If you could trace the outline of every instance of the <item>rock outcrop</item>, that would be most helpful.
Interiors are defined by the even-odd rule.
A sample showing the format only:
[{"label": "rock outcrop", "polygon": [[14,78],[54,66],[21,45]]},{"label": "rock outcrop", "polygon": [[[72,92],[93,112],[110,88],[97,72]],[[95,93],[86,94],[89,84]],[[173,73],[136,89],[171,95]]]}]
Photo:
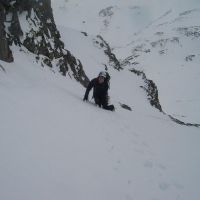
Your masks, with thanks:
[{"label": "rock outcrop", "polygon": [[108,43],[104,40],[102,36],[98,35],[97,34],[97,38],[98,39],[94,40],[94,42],[99,48],[103,49],[105,54],[108,56],[109,60],[109,64],[115,69],[119,71],[123,69],[121,66],[120,62],[119,61],[116,57],[115,54],[113,54],[111,49]]},{"label": "rock outcrop", "polygon": [[0,60],[2,60],[8,62],[12,62],[13,60],[13,56],[11,51],[9,47],[9,45],[6,34],[5,30],[5,26],[4,23],[6,19],[6,15],[5,4],[3,4],[3,0],[1,3],[0,1]]},{"label": "rock outcrop", "polygon": [[148,99],[151,105],[157,109],[165,115],[166,115],[173,121],[178,124],[191,127],[200,127],[200,124],[194,123],[196,124],[192,123],[184,122],[178,119],[177,119],[171,115],[170,115],[163,111],[162,107],[159,100],[158,89],[155,83],[151,80],[147,79],[146,74],[142,71],[137,70],[133,68],[130,71],[137,75],[137,76],[141,76],[145,83],[145,85],[140,87],[142,88],[146,91]]},{"label": "rock outcrop", "polygon": [[[2,53],[0,50],[0,59],[4,60],[8,62],[13,61],[11,52],[8,46],[14,44],[19,46],[23,46],[31,52],[36,55],[36,60],[41,62],[42,65],[47,65],[52,68],[52,67],[57,66],[61,74],[65,76],[69,73],[71,75],[84,86],[88,85],[89,80],[84,72],[81,62],[77,59],[66,49],[64,44],[61,39],[60,34],[57,28],[55,23],[51,6],[51,0],[12,0],[8,1],[3,1],[0,4],[1,12],[0,31],[1,45]],[[22,22],[26,22],[26,29],[22,30],[20,23]],[[11,20],[7,22],[6,21],[6,15],[9,15]],[[7,23],[7,30],[5,31],[4,23]]]},{"label": "rock outcrop", "polygon": [[156,84],[152,81],[154,80],[151,80],[147,79],[147,78],[144,72],[142,71],[137,70],[133,68],[130,71],[137,75],[138,76],[142,76],[142,78],[144,81],[145,85],[140,87],[142,88],[146,91],[148,99],[151,105],[156,108],[161,112],[163,112],[159,99],[158,90]]}]

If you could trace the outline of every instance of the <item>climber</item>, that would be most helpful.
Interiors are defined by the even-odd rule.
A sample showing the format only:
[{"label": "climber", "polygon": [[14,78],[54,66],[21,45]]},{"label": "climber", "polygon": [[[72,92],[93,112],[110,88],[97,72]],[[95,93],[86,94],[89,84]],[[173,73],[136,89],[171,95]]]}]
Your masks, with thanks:
[{"label": "climber", "polygon": [[104,109],[113,111],[115,110],[114,105],[108,105],[109,96],[108,95],[109,83],[110,79],[110,75],[106,72],[103,71],[99,73],[98,77],[95,78],[91,80],[87,87],[83,100],[86,101],[88,101],[88,96],[91,89],[93,88],[93,97],[96,105],[103,108]]}]

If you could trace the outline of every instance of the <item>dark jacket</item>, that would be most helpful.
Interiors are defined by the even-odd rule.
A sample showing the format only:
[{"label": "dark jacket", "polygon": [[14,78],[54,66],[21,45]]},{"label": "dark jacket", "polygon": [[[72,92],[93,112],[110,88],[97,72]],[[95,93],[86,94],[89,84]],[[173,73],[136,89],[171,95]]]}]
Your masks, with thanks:
[{"label": "dark jacket", "polygon": [[88,86],[86,90],[84,99],[85,98],[87,99],[90,91],[93,87],[93,97],[96,98],[106,98],[108,94],[108,92],[109,86],[107,81],[104,81],[104,82],[100,84],[98,81],[98,78],[93,78],[95,79],[92,79],[88,85]]},{"label": "dark jacket", "polygon": [[108,94],[109,84],[107,80],[100,84],[98,80],[98,78],[93,78],[95,79],[91,80],[86,90],[85,95],[83,101],[88,100],[88,96],[91,89],[93,88],[93,95],[95,103],[100,107],[101,107],[107,110],[114,111],[115,109],[114,105],[108,105],[108,99],[109,101]]}]

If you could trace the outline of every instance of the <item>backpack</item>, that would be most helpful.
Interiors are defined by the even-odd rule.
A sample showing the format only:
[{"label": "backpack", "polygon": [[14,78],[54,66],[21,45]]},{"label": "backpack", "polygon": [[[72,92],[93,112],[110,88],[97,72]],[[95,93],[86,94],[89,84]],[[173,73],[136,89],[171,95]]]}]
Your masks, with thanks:
[{"label": "backpack", "polygon": [[110,88],[110,81],[111,77],[107,71],[106,74],[106,79],[105,80],[108,84],[109,90]]}]

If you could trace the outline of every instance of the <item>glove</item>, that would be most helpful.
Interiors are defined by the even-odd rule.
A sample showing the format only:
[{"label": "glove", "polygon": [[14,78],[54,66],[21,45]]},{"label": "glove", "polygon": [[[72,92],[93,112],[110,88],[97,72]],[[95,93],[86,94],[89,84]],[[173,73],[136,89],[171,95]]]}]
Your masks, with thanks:
[{"label": "glove", "polygon": [[88,101],[88,97],[86,96],[84,96],[83,101]]}]

